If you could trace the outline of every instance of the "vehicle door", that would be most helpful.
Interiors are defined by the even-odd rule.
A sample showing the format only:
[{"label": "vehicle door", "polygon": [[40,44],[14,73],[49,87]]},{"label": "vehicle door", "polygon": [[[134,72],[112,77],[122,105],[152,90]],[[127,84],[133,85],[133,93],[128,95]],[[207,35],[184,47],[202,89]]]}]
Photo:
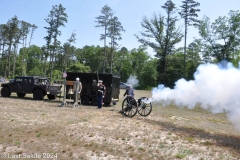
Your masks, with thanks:
[{"label": "vehicle door", "polygon": [[13,83],[11,83],[11,87],[10,87],[12,92],[22,93],[22,78],[20,77],[16,77],[18,78],[15,78]]},{"label": "vehicle door", "polygon": [[25,78],[23,78],[22,85],[22,89],[24,93],[31,93],[31,89],[32,85],[33,81],[32,83],[33,80],[31,78],[27,77]]}]

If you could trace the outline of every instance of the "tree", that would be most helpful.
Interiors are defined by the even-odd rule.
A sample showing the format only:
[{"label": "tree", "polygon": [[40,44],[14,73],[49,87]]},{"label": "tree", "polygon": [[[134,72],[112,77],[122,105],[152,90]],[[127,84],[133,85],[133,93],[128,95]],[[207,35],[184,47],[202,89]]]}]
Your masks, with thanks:
[{"label": "tree", "polygon": [[198,17],[197,12],[198,12],[201,10],[196,8],[196,7],[200,6],[200,3],[196,2],[193,0],[185,0],[181,2],[183,3],[183,5],[179,7],[181,7],[181,12],[179,12],[180,15],[184,20],[185,31],[184,36],[185,36],[184,39],[184,79],[186,75],[185,71],[186,69],[186,46],[187,32],[188,26],[197,25],[199,21],[195,18],[193,17]]},{"label": "tree", "polygon": [[103,58],[101,54],[102,50],[103,49],[99,47],[101,46],[94,47],[96,46],[84,46],[78,54],[77,57],[78,62],[82,63],[83,65],[91,67],[90,68],[90,72],[94,72],[98,70],[100,67],[101,63],[98,62],[100,62],[104,59]]},{"label": "tree", "polygon": [[4,25],[5,29],[5,38],[7,39],[8,49],[8,60],[7,62],[8,66],[6,65],[5,71],[6,69],[7,73],[6,77],[9,77],[10,75],[10,70],[11,62],[10,64],[11,56],[11,49],[14,42],[14,38],[16,35],[18,31],[18,20],[17,16],[15,16],[7,22],[7,25]]},{"label": "tree", "polygon": [[6,31],[7,27],[6,24],[1,24],[0,27],[0,51],[2,51],[1,54],[0,69],[1,67],[0,74],[0,75],[4,75],[5,78],[6,76],[6,69],[5,67],[7,63],[7,58],[6,54],[7,56],[5,49],[6,44],[7,46],[7,38],[6,40],[7,33],[7,29]]},{"label": "tree", "polygon": [[139,87],[141,87],[143,89],[151,89],[151,87],[155,87],[156,85],[157,72],[156,69],[157,63],[157,59],[150,59],[146,61],[145,61],[143,65],[143,67],[142,65],[139,73],[138,76],[139,84],[140,82]]},{"label": "tree", "polygon": [[30,46],[33,35],[35,31],[38,27],[34,24],[32,25],[31,26],[31,34],[29,42],[29,46]]},{"label": "tree", "polygon": [[104,29],[104,34],[101,34],[100,39],[100,40],[104,40],[104,56],[103,69],[103,73],[105,73],[106,61],[106,40],[108,32],[107,31],[110,24],[110,19],[112,16],[113,15],[112,10],[108,5],[105,5],[102,9],[101,11],[102,15],[101,15],[97,17],[96,16],[96,21],[94,21],[98,23],[98,25],[94,27],[99,27]]},{"label": "tree", "polygon": [[67,41],[66,44],[65,42],[62,48],[63,48],[63,59],[62,72],[66,71],[66,67],[67,68],[71,65],[69,64],[70,62],[70,58],[73,57],[73,54],[75,50],[75,47],[70,45],[72,44],[70,43],[75,43],[76,41],[76,33],[73,31],[70,37]]},{"label": "tree", "polygon": [[173,16],[173,15],[175,11],[175,6],[171,1],[167,1],[163,7],[167,12],[167,18],[164,20],[165,17],[160,15],[158,16],[154,14],[152,19],[150,20],[145,17],[143,17],[141,24],[145,31],[141,32],[140,33],[142,37],[139,37],[137,34],[136,37],[141,44],[149,46],[156,52],[156,57],[159,58],[159,63],[158,68],[159,76],[158,78],[161,83],[165,84],[166,74],[166,59],[167,55],[172,54],[175,48],[175,45],[180,42],[183,36],[179,28],[176,28],[176,26],[177,18]]},{"label": "tree", "polygon": [[187,74],[186,79],[189,80],[193,80],[194,78],[194,73],[195,73],[197,68],[201,63],[200,52],[201,54],[201,44],[199,40],[197,39],[196,38],[193,42],[188,45],[188,47],[186,59],[188,63],[187,62],[186,68]]},{"label": "tree", "polygon": [[[27,53],[28,55],[27,51],[29,51],[25,48],[27,48],[27,35],[29,34],[30,30],[31,24],[24,21],[20,21],[20,25],[19,29],[20,27],[19,33],[20,37],[19,38],[21,39],[22,43],[22,56],[21,54],[22,60],[22,75],[26,75],[27,73],[27,55],[28,57]],[[30,40],[29,43],[30,45]]]},{"label": "tree", "polygon": [[239,56],[240,33],[240,12],[238,11],[230,11],[229,13],[229,17],[225,16],[221,17],[218,17],[212,24],[207,16],[203,17],[198,26],[200,36],[202,37],[202,44],[204,47],[203,57],[207,57],[208,61],[212,58],[216,58],[214,59],[219,62],[224,59],[228,61],[231,61]]},{"label": "tree", "polygon": [[90,67],[88,66],[86,66],[78,62],[79,63],[72,64],[67,70],[70,72],[76,72],[89,73],[90,71]]},{"label": "tree", "polygon": [[111,40],[110,43],[111,48],[111,52],[110,55],[111,53],[110,69],[110,73],[112,73],[113,65],[113,61],[114,51],[116,50],[115,47],[118,46],[117,40],[121,40],[122,39],[121,36],[121,32],[122,32],[126,31],[123,28],[123,27],[120,22],[119,22],[117,17],[113,17],[110,21],[110,25],[108,29],[109,34],[108,35]]},{"label": "tree", "polygon": [[47,70],[46,72],[47,63],[47,59],[49,55],[48,50],[47,48],[49,47],[43,46],[41,48],[41,52],[42,54],[41,59],[43,63],[43,76],[46,77],[46,74]]},{"label": "tree", "polygon": [[118,75],[121,75],[122,62],[124,57],[127,52],[128,54],[128,51],[126,47],[122,47],[120,51],[120,55],[121,54],[119,57],[120,61],[119,59],[120,62],[118,71]]},{"label": "tree", "polygon": [[135,48],[130,51],[130,60],[132,68],[132,72],[133,76],[137,76],[141,69],[144,65],[144,64],[150,57],[146,51],[146,47],[142,46],[141,46],[137,49],[135,49]]},{"label": "tree", "polygon": [[[49,24],[49,27],[43,27],[47,29],[48,35],[43,39],[46,39],[47,42],[48,52],[50,51],[50,61],[51,65],[50,74],[50,80],[52,80],[53,61],[54,55],[55,57],[55,53],[57,46],[61,43],[57,40],[58,36],[61,36],[61,31],[58,29],[62,26],[65,26],[65,23],[67,23],[67,17],[68,17],[66,13],[65,12],[65,8],[64,8],[61,4],[57,5],[52,6],[52,9],[49,14],[47,19],[44,20]],[[53,40],[53,44],[51,44],[52,38]],[[51,52],[50,50],[51,48]]]},{"label": "tree", "polygon": [[168,0],[164,5],[163,7],[162,5],[163,10],[164,8],[167,14],[165,26],[166,26],[166,32],[165,45],[163,55],[164,59],[163,57],[163,64],[164,76],[163,83],[165,84],[166,71],[167,65],[167,56],[169,53],[168,54],[169,47],[167,46],[171,45],[170,42],[171,44],[170,40],[172,40],[169,38],[171,33],[175,28],[175,24],[177,21],[177,17],[175,16],[174,15],[176,11],[176,8],[174,3],[170,0]]},{"label": "tree", "polygon": [[33,75],[31,76],[38,75],[43,75],[43,70],[41,70],[43,64],[41,59],[42,53],[41,48],[35,45],[32,45],[25,49],[28,51],[23,51],[28,53],[27,57],[26,74],[29,75]]}]

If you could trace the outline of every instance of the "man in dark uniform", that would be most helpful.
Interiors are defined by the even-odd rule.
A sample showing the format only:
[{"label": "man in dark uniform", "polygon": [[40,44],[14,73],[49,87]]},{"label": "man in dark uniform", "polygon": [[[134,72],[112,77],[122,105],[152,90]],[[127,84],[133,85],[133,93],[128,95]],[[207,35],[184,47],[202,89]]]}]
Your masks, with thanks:
[{"label": "man in dark uniform", "polygon": [[134,90],[130,84],[127,88],[126,86],[126,90],[123,96],[125,97],[125,95],[130,96],[133,98],[134,98]]},{"label": "man in dark uniform", "polygon": [[[126,100],[127,98],[127,104],[131,104],[131,100],[134,99],[134,94],[135,96],[134,89],[133,90],[132,85],[128,85],[130,86],[126,87],[126,90],[123,96],[125,97],[127,94]],[[125,112],[122,110],[118,111],[121,113],[123,113]],[[128,107],[124,109],[126,110],[125,111],[126,111],[130,108]]]},{"label": "man in dark uniform", "polygon": [[105,95],[106,88],[105,87],[102,83],[104,81],[100,80],[99,81],[97,87],[97,97],[98,105],[98,109],[101,109],[102,107],[102,101]]}]

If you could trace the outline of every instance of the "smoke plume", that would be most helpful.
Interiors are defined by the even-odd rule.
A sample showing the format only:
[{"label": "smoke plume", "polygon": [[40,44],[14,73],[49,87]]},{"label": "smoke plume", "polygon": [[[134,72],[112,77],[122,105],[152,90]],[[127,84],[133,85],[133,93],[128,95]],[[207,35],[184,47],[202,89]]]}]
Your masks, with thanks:
[{"label": "smoke plume", "polygon": [[199,66],[194,74],[194,80],[186,81],[185,79],[181,79],[176,82],[174,89],[167,88],[162,85],[160,85],[152,90],[152,101],[156,101],[160,102],[165,105],[167,105],[172,102],[181,107],[186,105],[189,109],[193,109],[198,103],[204,109],[209,110],[214,113],[226,112],[230,121],[235,124],[235,127],[240,131],[240,69],[236,68],[230,63],[224,61],[217,65],[215,64],[203,64]]},{"label": "smoke plume", "polygon": [[138,85],[139,81],[136,77],[137,76],[130,75],[130,77],[128,79],[126,83],[129,85],[130,85],[134,88],[138,86],[139,84]]}]

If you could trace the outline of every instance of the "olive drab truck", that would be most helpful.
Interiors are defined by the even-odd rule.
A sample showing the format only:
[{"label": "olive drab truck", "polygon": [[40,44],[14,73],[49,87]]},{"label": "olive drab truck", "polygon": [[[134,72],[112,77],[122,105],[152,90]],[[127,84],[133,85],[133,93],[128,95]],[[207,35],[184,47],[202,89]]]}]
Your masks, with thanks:
[{"label": "olive drab truck", "polygon": [[81,102],[82,105],[92,105],[96,106],[97,104],[97,99],[96,95],[97,91],[97,86],[98,80],[102,80],[104,85],[105,85],[106,91],[103,101],[104,105],[108,105],[112,104],[115,105],[119,100],[120,89],[119,88],[120,81],[120,77],[116,76],[112,74],[103,74],[89,73],[71,72],[67,72],[66,83],[66,98],[69,99],[74,99],[73,91],[74,89],[74,81],[76,81],[76,78],[79,78],[81,83],[82,83],[82,89],[80,94]]}]

